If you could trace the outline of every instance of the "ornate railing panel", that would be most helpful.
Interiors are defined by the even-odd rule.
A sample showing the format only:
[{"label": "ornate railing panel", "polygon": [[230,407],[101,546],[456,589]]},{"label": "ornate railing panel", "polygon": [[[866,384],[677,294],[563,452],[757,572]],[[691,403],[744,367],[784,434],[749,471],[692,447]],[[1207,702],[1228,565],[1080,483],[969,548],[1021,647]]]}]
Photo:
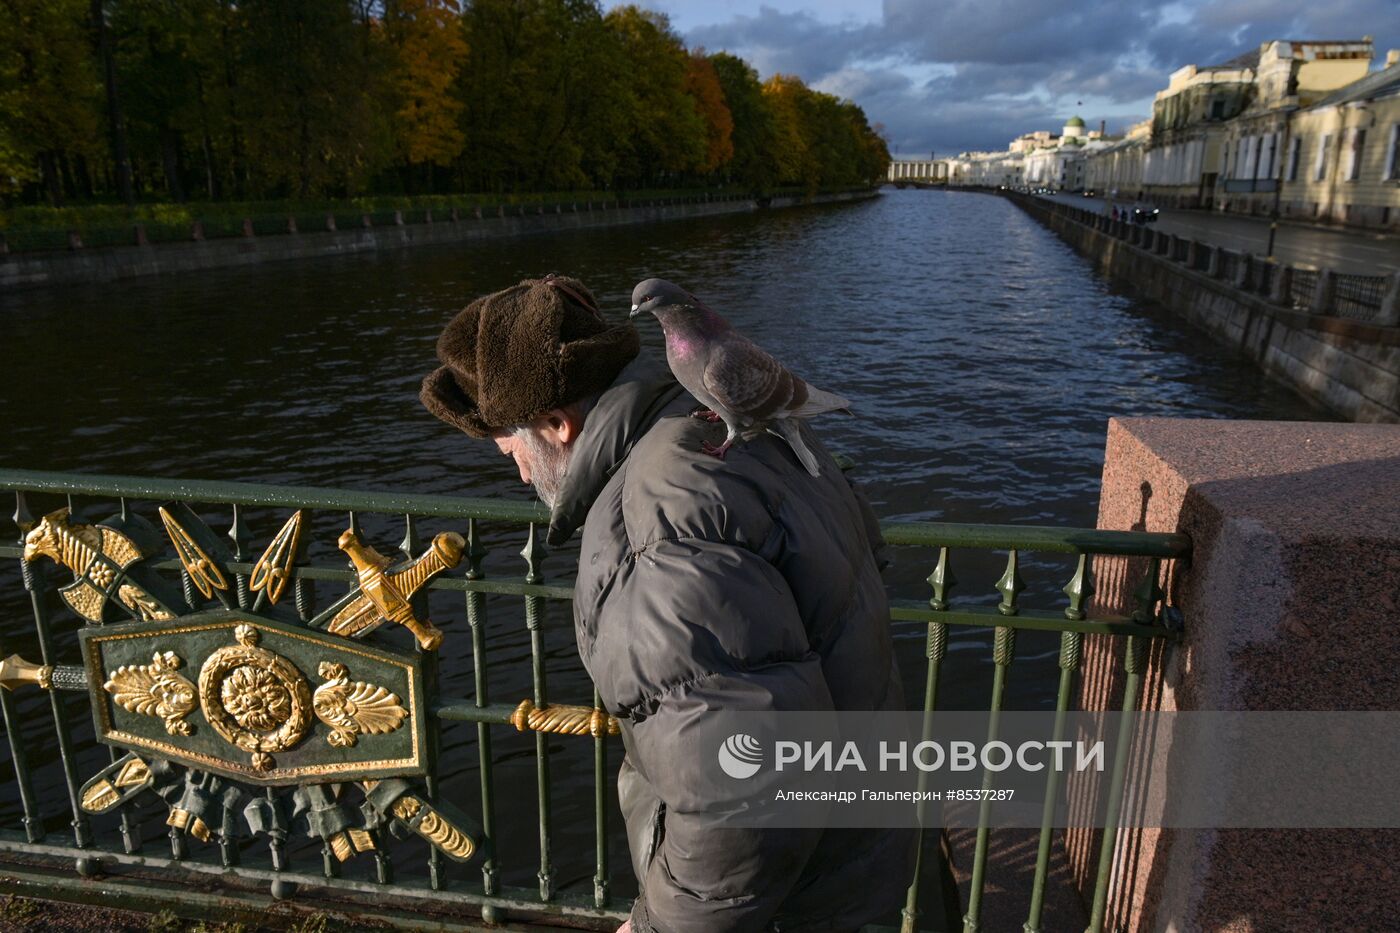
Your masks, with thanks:
[{"label": "ornate railing panel", "polygon": [[[619,730],[596,701],[570,706],[550,702],[546,605],[570,600],[572,587],[545,580],[542,508],[482,499],[0,470],[0,487],[14,493],[20,540],[0,554],[18,561],[32,608],[37,661],[12,654],[0,666],[0,702],[10,751],[20,827],[0,826],[0,852],[72,859],[79,871],[210,872],[269,882],[278,897],[313,883],[372,910],[389,896],[439,911],[469,903],[486,918],[553,914],[593,928],[625,916],[611,893],[609,737]],[[931,555],[930,600],[894,599],[893,625],[925,627],[925,711],[937,709],[951,632],[990,629],[994,676],[988,710],[1002,709],[1021,630],[1060,632],[1056,712],[1068,712],[1086,633],[1122,639],[1127,675],[1121,708],[1137,708],[1143,645],[1176,638],[1160,585],[1164,563],[1189,553],[1183,536],[1035,527],[890,522],[884,530],[891,545]],[[535,823],[538,828],[538,891],[504,885],[497,844],[503,832],[492,743],[501,728],[534,733]],[[592,742],[592,895],[559,890],[554,811],[561,789],[573,800],[587,779],[575,771],[557,788],[558,742]],[[494,703],[489,687],[487,607],[490,595],[520,598],[528,645],[530,694]],[[1095,557],[1141,563],[1133,611],[1119,616],[1093,609]],[[995,599],[952,600],[956,552],[1006,552],[1005,571],[988,589]],[[443,800],[440,761],[445,739],[475,746],[479,800]],[[1031,554],[1067,559],[1064,604],[1046,609],[1023,604]],[[474,697],[443,696],[438,687],[438,653],[445,639],[469,639]],[[86,692],[96,739],[111,750],[94,773],[80,772],[73,692]],[[986,804],[975,839],[966,929],[979,926],[990,850]],[[1047,806],[1025,929],[1038,930],[1054,829]],[[523,535],[520,576],[487,576],[486,565],[512,534]],[[467,629],[428,615],[428,593],[461,592]],[[399,555],[390,559],[370,546],[363,524],[400,521]],[[255,547],[248,515],[254,509],[293,509],[260,550]],[[14,690],[25,685],[48,691],[47,723],[21,719]],[[1100,930],[1116,835],[1106,832],[1090,930]],[[66,829],[35,793],[35,778],[60,781],[67,800]],[[395,880],[393,837],[423,845],[408,873]],[[308,837],[320,848],[319,872],[292,864],[295,845]],[[904,928],[916,930],[922,913],[916,874],[904,912]],[[148,815],[155,802],[171,855],[156,855]],[[35,743],[57,745],[58,757],[38,773],[29,763]],[[343,528],[333,549],[311,530],[326,527],[327,510]],[[1115,766],[1108,788],[1110,803],[1122,794],[1123,770]],[[453,526],[424,543],[421,529],[429,520]],[[202,515],[231,517],[227,534],[216,534]],[[9,619],[3,639],[28,639]],[[343,587],[321,610],[317,593]],[[352,877],[359,860],[369,864],[369,879]]]}]

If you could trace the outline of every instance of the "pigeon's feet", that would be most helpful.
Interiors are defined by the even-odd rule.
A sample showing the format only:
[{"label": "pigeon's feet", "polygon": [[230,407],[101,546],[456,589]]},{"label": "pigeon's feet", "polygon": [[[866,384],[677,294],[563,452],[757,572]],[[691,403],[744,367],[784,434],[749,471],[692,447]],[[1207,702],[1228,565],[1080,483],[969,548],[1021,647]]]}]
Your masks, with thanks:
[{"label": "pigeon's feet", "polygon": [[717,446],[706,442],[702,444],[701,451],[718,459],[723,460],[728,450],[732,445],[733,441],[727,440],[722,444]]},{"label": "pigeon's feet", "polygon": [[690,413],[690,417],[706,421],[712,424],[720,422],[723,417],[716,412],[706,409],[698,409]]}]

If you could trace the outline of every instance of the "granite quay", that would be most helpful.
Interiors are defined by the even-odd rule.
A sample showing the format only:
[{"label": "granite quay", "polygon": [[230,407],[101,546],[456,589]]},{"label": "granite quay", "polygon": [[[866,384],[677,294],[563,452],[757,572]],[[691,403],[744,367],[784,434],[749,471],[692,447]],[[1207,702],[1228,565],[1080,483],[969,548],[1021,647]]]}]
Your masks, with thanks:
[{"label": "granite quay", "polygon": [[851,200],[875,195],[871,187],[819,192],[782,191],[762,196],[747,194],[688,194],[665,197],[498,204],[487,209],[467,203],[448,209],[345,214],[332,211],[300,218],[295,214],[249,218],[217,227],[193,220],[182,238],[153,243],[140,223],[126,228],[125,245],[111,245],[111,231],[104,231],[108,245],[88,246],[78,231],[67,234],[67,249],[11,250],[0,236],[0,289],[18,289],[52,285],[109,282],[126,278],[447,243],[655,222]]},{"label": "granite quay", "polygon": [[1352,421],[1400,422],[1400,271],[1383,276],[1351,274],[1282,265],[1258,256],[1179,237],[1164,230],[1051,200],[997,190],[1048,226],[1115,280],[1157,302],[1245,354],[1269,374]]}]

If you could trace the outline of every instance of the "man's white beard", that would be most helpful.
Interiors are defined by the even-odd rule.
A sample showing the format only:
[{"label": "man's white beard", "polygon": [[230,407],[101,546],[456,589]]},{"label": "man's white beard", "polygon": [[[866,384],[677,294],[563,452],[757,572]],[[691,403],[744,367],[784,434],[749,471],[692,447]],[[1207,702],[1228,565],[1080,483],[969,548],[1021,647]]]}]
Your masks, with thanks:
[{"label": "man's white beard", "polygon": [[570,454],[570,449],[552,445],[539,436],[534,430],[526,428],[517,432],[517,437],[522,440],[530,456],[531,483],[540,499],[551,509],[555,505],[566,475]]}]

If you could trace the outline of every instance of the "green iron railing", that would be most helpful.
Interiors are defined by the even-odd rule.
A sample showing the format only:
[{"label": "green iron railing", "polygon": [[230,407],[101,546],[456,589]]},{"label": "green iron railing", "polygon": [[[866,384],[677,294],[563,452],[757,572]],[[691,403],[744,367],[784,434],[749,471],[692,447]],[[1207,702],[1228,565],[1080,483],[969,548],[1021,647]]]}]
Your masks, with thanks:
[{"label": "green iron railing", "polygon": [[[497,810],[493,729],[522,726],[523,712],[550,708],[545,649],[546,602],[571,600],[572,586],[547,580],[543,569],[546,511],[537,505],[433,495],[347,492],[333,489],[0,470],[0,487],[16,495],[15,523],[24,530],[36,521],[30,498],[57,495],[78,506],[90,497],[126,513],[137,500],[195,503],[232,511],[230,537],[238,607],[257,612],[263,602],[249,591],[249,508],[284,508],[339,512],[358,531],[362,515],[401,516],[404,536],[399,548],[408,559],[422,551],[419,529],[421,519],[460,521],[465,542],[462,567],[432,579],[429,588],[463,593],[474,671],[474,697],[428,696],[430,745],[437,747],[445,730],[474,723],[480,775],[479,822],[487,853],[478,878],[455,877],[436,848],[428,847],[425,878],[396,881],[384,847],[374,849],[374,880],[344,878],[326,842],[320,873],[293,870],[287,858],[285,837],[270,836],[264,853],[250,840],[221,836],[217,859],[189,851],[183,833],[170,828],[171,857],[147,855],[142,829],[123,809],[113,842],[104,842],[81,807],[71,724],[57,691],[49,691],[53,735],[71,816],[72,841],[52,842],[53,820],[40,810],[21,722],[11,692],[0,689],[0,707],[13,763],[15,788],[23,814],[20,829],[0,828],[0,852],[72,860],[81,876],[105,867],[130,866],[149,872],[193,871],[270,882],[275,895],[288,896],[300,886],[321,886],[370,909],[390,896],[441,911],[446,905],[472,904],[486,920],[549,914],[592,929],[626,917],[610,892],[608,739],[604,730],[593,728],[594,875],[592,896],[558,891],[552,854],[554,793],[548,735],[535,730],[538,840],[538,891],[503,885],[492,842],[503,830]],[[892,621],[926,626],[925,715],[938,709],[940,677],[947,662],[950,630],[992,629],[993,680],[988,705],[993,739],[1013,665],[1019,630],[1060,632],[1055,738],[1071,708],[1086,634],[1122,639],[1123,711],[1137,709],[1147,643],[1177,638],[1164,620],[1163,563],[1189,557],[1189,540],[1182,535],[1033,527],[904,522],[883,525],[891,546],[935,550],[928,600],[893,600]],[[532,688],[528,703],[493,702],[487,657],[487,596],[520,597],[528,630]],[[952,602],[954,551],[1007,552],[1006,567],[994,588],[1000,599],[994,607]],[[1107,787],[1107,825],[1100,849],[1087,933],[1102,933],[1127,762],[1121,753],[1113,763]],[[1144,566],[1129,615],[1093,614],[1094,559],[1098,557],[1140,559]],[[1052,610],[1022,606],[1024,554],[1069,555],[1075,562],[1062,605]],[[64,663],[52,612],[48,572],[22,560],[22,546],[0,547],[0,557],[19,558],[29,594],[41,664]],[[1053,842],[1057,775],[1051,771],[1025,931],[1039,931]],[[964,922],[965,933],[980,929],[990,847],[990,802],[981,803]],[[297,616],[304,622],[314,616],[317,581],[355,583],[356,575],[343,564],[300,562],[293,571]],[[488,524],[524,530],[523,572],[513,577],[487,577]],[[925,870],[923,841],[903,914],[902,931],[920,929],[919,877]],[[191,605],[196,600],[189,576],[177,560],[161,560],[156,568],[180,574]],[[425,781],[429,795],[437,795],[441,775],[431,755]],[[435,670],[435,652],[422,652],[426,672]]]}]

